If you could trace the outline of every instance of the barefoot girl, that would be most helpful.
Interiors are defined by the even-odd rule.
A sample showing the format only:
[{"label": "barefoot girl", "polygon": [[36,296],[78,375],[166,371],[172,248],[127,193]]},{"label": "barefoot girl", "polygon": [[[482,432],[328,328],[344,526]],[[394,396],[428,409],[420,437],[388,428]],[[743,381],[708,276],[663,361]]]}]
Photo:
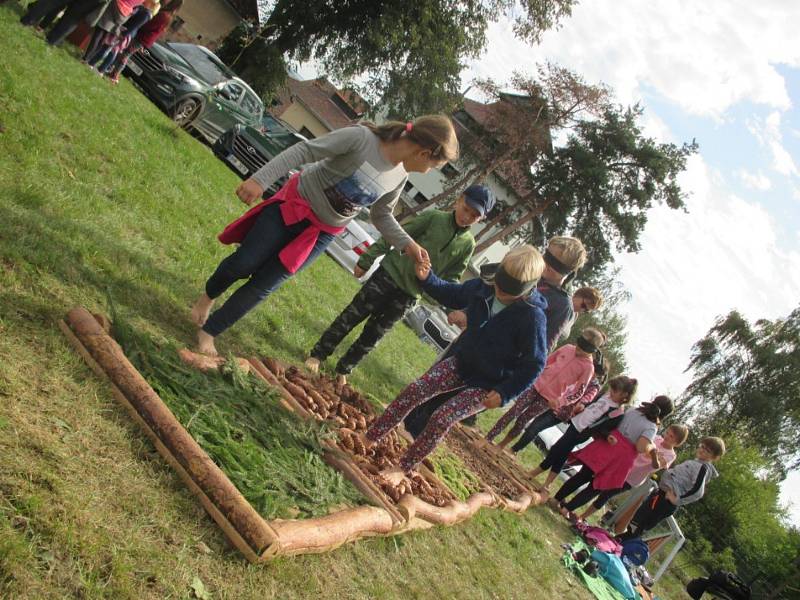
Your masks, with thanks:
[{"label": "barefoot girl", "polygon": [[[222,261],[206,283],[205,293],[195,302],[191,317],[201,328],[198,332],[198,348],[202,353],[216,355],[214,340],[298,271],[314,261],[332,240],[360,210],[369,209],[371,221],[390,244],[419,263],[427,260],[427,251],[410,238],[394,218],[393,211],[409,172],[424,172],[458,156],[458,143],[450,119],[439,115],[422,117],[411,123],[389,122],[380,126],[365,124],[342,128],[315,139],[298,143],[277,156],[237,188],[236,193],[248,206],[260,199],[265,189],[292,170],[305,165],[301,173],[292,176],[276,195],[262,202],[226,228],[220,238],[223,243],[242,242],[238,249]],[[214,314],[210,313],[215,300],[239,279],[247,279]]]}]

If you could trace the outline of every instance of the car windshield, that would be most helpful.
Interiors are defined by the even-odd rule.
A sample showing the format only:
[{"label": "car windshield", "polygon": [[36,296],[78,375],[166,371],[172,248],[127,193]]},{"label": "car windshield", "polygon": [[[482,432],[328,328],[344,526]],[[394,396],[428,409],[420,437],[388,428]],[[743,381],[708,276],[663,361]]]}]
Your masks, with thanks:
[{"label": "car windshield", "polygon": [[205,49],[197,45],[180,43],[169,43],[169,47],[177,53],[190,64],[193,69],[199,73],[203,80],[213,85],[225,80],[232,78],[236,75],[214,55]]}]

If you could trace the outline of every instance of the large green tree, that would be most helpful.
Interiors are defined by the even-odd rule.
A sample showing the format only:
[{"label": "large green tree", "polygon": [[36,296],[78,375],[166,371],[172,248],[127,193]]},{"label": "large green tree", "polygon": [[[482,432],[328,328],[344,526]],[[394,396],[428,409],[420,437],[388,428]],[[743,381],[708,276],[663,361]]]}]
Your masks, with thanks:
[{"label": "large green tree", "polygon": [[800,466],[800,452],[796,443],[800,433],[800,307],[785,318],[773,320],[761,319],[752,324],[735,310],[719,319],[703,338],[694,345],[689,366],[694,378],[683,394],[680,416],[695,423],[699,429],[738,439],[744,444],[758,449],[767,460],[771,471],[782,478],[788,469]]},{"label": "large green tree", "polygon": [[[337,80],[355,87],[374,108],[384,107],[394,116],[406,118],[428,112],[448,111],[455,106],[460,94],[460,74],[467,59],[477,57],[486,45],[486,31],[489,24],[505,16],[513,19],[515,35],[527,41],[536,43],[543,32],[553,27],[570,14],[574,0],[416,0],[412,2],[400,2],[396,0],[310,0],[301,3],[290,0],[278,0],[265,10],[269,15],[264,23],[232,34],[222,47],[222,54],[242,75],[277,66],[276,56],[296,61],[316,60]],[[258,81],[273,81],[284,73],[277,70],[271,77],[249,78],[260,93],[268,95],[275,90],[265,88]]]}]

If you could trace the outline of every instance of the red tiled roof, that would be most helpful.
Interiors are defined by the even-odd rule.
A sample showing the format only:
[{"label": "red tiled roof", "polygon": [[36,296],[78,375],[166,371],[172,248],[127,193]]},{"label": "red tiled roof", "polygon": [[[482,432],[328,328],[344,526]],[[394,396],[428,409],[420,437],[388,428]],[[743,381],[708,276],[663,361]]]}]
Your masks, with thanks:
[{"label": "red tiled roof", "polygon": [[[279,117],[288,109],[292,102],[297,101],[303,105],[328,128],[332,130],[350,125],[358,120],[365,110],[363,100],[350,90],[340,91],[324,77],[316,79],[300,81],[289,76],[285,90],[279,94],[279,103],[269,111]],[[353,118],[332,100],[337,95],[340,101],[350,106],[357,116]],[[359,101],[359,105],[353,106],[355,98]]]},{"label": "red tiled roof", "polygon": [[[503,138],[503,130],[506,124],[513,125],[505,120],[504,116],[510,108],[510,102],[508,98],[526,98],[511,96],[501,96],[501,99],[492,103],[484,104],[465,97],[462,109],[485,131],[475,131],[464,124],[454,120],[456,132],[462,147],[466,148],[480,160],[489,160],[492,155],[492,151],[487,138],[491,137],[494,141]],[[532,191],[526,183],[526,173],[530,171],[530,166],[524,164],[518,160],[508,160],[496,168],[494,173],[512,188],[516,195],[521,198],[528,195]],[[550,141],[549,129],[543,124],[541,139],[539,143],[545,152],[549,149]]]}]

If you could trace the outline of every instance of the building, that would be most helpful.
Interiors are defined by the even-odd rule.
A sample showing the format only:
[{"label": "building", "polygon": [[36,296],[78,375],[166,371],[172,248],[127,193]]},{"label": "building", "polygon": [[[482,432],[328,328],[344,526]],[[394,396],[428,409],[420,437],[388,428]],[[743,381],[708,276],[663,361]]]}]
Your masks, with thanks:
[{"label": "building", "polygon": [[193,43],[202,45],[214,50],[230,32],[243,20],[258,21],[259,15],[256,0],[185,0],[168,31],[164,36],[166,40]]},{"label": "building", "polygon": [[[462,107],[453,114],[453,120],[462,150],[461,157],[458,161],[446,164],[440,169],[424,174],[410,173],[403,200],[410,206],[415,206],[441,193],[463,174],[481,161],[487,160],[496,146],[507,122],[503,117],[518,104],[532,102],[530,97],[503,93],[498,101],[486,104],[465,98]],[[484,182],[495,194],[499,202],[507,206],[516,204],[531,192],[526,182],[531,167],[509,160],[487,176]],[[481,264],[498,261],[511,248],[502,242],[496,242],[473,257],[472,268],[476,273]],[[549,151],[551,144],[549,129],[544,124],[536,136],[535,143],[544,151]],[[479,222],[472,230],[476,235],[486,226]],[[489,231],[488,236],[500,230],[495,226]],[[493,217],[502,209],[499,205],[489,218]]]},{"label": "building", "polygon": [[291,126],[297,131],[308,138],[318,137],[333,130],[353,124],[362,118],[368,107],[358,94],[349,90],[339,90],[325,77],[307,80],[299,80],[289,76],[284,90],[280,93],[276,102],[269,108],[269,112]]}]

